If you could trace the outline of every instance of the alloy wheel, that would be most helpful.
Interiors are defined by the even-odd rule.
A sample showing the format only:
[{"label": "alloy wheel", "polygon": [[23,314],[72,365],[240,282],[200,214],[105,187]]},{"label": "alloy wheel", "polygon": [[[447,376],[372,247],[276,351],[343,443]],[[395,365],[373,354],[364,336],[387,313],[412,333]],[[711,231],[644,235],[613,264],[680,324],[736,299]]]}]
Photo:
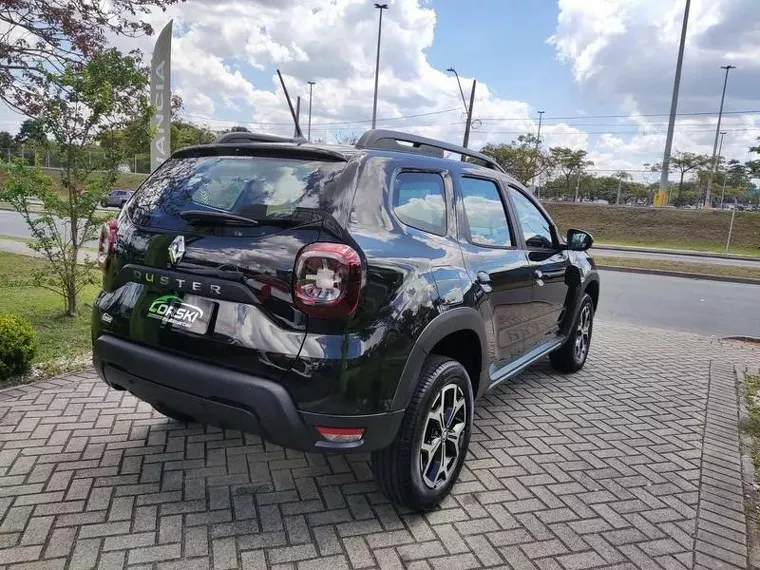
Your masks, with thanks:
[{"label": "alloy wheel", "polygon": [[592,317],[590,305],[585,304],[582,309],[577,326],[574,353],[576,361],[580,363],[584,361],[588,351],[590,343]]},{"label": "alloy wheel", "polygon": [[419,467],[422,478],[426,486],[432,489],[439,488],[448,482],[459,461],[462,450],[463,437],[467,424],[467,406],[464,394],[461,388],[455,384],[445,385],[435,398],[426,418],[419,455],[420,461]]}]

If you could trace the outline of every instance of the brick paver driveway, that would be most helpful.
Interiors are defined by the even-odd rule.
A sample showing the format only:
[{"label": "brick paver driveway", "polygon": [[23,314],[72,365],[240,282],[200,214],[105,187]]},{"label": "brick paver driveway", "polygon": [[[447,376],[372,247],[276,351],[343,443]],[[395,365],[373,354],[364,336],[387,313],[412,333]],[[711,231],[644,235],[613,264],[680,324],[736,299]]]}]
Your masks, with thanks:
[{"label": "brick paver driveway", "polygon": [[491,394],[478,408],[470,457],[452,496],[435,512],[417,516],[392,507],[379,493],[372,480],[366,456],[313,456],[268,445],[249,435],[169,421],[127,394],[109,390],[90,372],[0,393],[0,567],[46,569],[197,568],[406,568],[462,569],[480,567],[560,569],[614,568],[744,568],[747,563],[747,534],[743,507],[734,365],[758,367],[760,352],[747,346],[678,333],[599,324],[587,368],[573,377],[562,377],[540,364]]}]

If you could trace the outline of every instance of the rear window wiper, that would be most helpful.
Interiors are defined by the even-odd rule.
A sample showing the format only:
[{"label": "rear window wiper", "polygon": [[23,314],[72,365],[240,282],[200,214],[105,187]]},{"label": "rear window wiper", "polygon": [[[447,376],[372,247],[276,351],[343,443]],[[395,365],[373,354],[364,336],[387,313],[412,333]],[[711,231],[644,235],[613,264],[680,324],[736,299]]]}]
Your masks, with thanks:
[{"label": "rear window wiper", "polygon": [[187,210],[180,213],[179,216],[190,223],[202,224],[219,225],[252,226],[259,226],[259,221],[229,212],[214,211],[208,210]]}]

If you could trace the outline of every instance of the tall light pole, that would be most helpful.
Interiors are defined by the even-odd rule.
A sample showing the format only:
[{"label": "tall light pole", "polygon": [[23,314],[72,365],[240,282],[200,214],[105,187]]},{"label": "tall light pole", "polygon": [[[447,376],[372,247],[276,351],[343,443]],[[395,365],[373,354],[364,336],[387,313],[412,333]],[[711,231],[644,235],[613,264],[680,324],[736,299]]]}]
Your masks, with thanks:
[{"label": "tall light pole", "polygon": [[454,74],[457,80],[465,112],[468,113],[468,108],[465,95],[462,87],[460,78],[456,70],[452,67],[447,69],[447,72],[450,72]]},{"label": "tall light pole", "polygon": [[674,82],[669,122],[664,152],[660,182],[660,187],[654,198],[654,206],[665,206],[667,191],[673,135],[677,111],[678,97],[685,44],[688,22],[688,18],[691,0],[686,0],[676,68]]},{"label": "tall light pole", "polygon": [[379,10],[378,40],[377,43],[376,68],[375,73],[374,98],[373,102],[372,129],[376,129],[376,118],[377,110],[378,90],[380,57],[381,37],[382,27],[383,11],[389,8],[388,4],[383,4],[375,3],[375,8]]},{"label": "tall light pole", "polygon": [[725,66],[721,66],[721,69],[725,69],[725,75],[716,130],[712,157],[713,165],[712,172],[708,179],[707,189],[705,196],[705,208],[711,208],[711,195],[713,176],[717,173],[718,165],[718,159],[716,152],[718,145],[718,139],[720,131],[723,110],[729,71],[736,67],[731,65],[727,65]]},{"label": "tall light pole", "polygon": [[311,134],[312,112],[313,92],[313,88],[316,82],[312,81],[308,81],[309,87],[309,101],[308,124],[308,129],[307,140],[310,144],[311,140]]},{"label": "tall light pole", "polygon": [[[539,116],[539,120],[537,133],[536,146],[536,168],[538,168],[539,153],[538,152],[540,145],[541,138],[540,140],[542,122],[542,118],[545,111],[542,110],[538,111]],[[536,183],[537,179],[540,185],[540,179],[538,179],[538,174],[536,173],[533,178],[534,193],[538,196],[538,192]]]}]

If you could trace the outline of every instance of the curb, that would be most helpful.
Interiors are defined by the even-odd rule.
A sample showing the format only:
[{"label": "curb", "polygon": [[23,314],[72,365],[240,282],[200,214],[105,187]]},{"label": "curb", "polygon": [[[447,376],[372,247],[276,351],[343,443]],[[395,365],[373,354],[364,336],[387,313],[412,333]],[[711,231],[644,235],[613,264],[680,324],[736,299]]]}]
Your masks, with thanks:
[{"label": "curb", "polygon": [[756,521],[756,514],[758,507],[758,493],[755,487],[755,474],[752,456],[753,450],[753,442],[751,436],[745,431],[744,426],[748,420],[749,416],[747,405],[746,373],[735,366],[736,388],[736,394],[738,406],[738,425],[741,471],[745,507],[747,546],[747,561],[750,568],[760,568],[760,529]]},{"label": "curb", "polygon": [[619,246],[608,244],[594,244],[591,249],[621,251],[640,253],[647,253],[667,255],[673,255],[695,257],[704,257],[746,261],[756,261],[760,262],[760,256],[752,256],[729,254],[723,254],[712,252],[706,252],[690,250],[680,250],[664,249],[629,246]]},{"label": "curb", "polygon": [[702,280],[707,280],[757,285],[760,285],[760,279],[739,277],[714,275],[676,271],[630,267],[603,265],[597,265],[597,269],[630,273],[647,274]]},{"label": "curb", "polygon": [[760,344],[760,337],[741,335],[737,336],[732,336],[722,337],[721,340],[736,341],[746,342],[751,343]]}]

